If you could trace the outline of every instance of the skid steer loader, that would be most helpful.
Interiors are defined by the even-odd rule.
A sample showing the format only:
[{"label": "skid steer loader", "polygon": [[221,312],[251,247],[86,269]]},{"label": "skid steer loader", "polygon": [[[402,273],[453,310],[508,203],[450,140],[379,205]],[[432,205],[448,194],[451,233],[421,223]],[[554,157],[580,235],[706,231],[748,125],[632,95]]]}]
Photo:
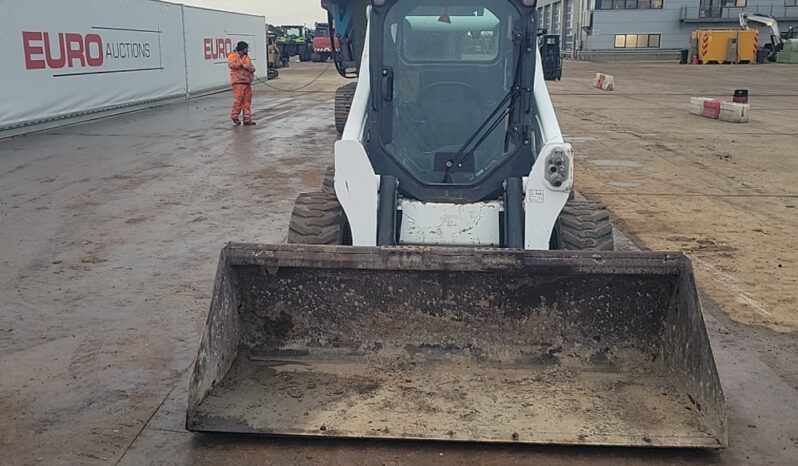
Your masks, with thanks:
[{"label": "skid steer loader", "polygon": [[[364,30],[347,29],[366,38],[358,64],[360,75],[342,139],[335,144],[335,168],[323,191],[299,195],[290,220],[289,245],[229,244],[221,253],[211,307],[189,388],[187,428],[192,431],[238,432],[274,435],[558,444],[717,448],[727,445],[725,402],[706,331],[690,263],[680,252],[613,252],[613,233],[607,210],[598,203],[572,199],[574,151],[563,140],[541,71],[534,0],[373,0],[327,0],[326,7],[364,15]],[[342,50],[353,41],[343,36]]]}]

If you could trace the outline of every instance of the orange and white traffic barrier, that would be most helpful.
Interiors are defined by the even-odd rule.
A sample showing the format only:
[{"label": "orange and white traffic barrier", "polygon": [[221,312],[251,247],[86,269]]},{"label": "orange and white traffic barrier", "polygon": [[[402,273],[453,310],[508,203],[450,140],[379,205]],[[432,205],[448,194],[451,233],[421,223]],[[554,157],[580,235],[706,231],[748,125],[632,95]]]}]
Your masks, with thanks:
[{"label": "orange and white traffic barrier", "polygon": [[597,73],[594,82],[594,86],[599,89],[606,91],[613,91],[615,86],[614,85],[614,78],[612,75],[608,75],[603,73]]},{"label": "orange and white traffic barrier", "polygon": [[747,123],[749,120],[750,105],[746,103],[722,102],[720,109],[719,119],[723,121],[737,123]]}]

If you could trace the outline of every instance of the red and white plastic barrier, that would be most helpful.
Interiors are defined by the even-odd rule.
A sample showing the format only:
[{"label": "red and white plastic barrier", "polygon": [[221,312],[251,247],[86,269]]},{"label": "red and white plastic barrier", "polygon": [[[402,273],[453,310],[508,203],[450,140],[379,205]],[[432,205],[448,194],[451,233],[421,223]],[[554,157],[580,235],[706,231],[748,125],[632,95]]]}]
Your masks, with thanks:
[{"label": "red and white plastic barrier", "polygon": [[720,114],[721,110],[721,101],[716,99],[708,99],[704,101],[703,116],[712,119],[719,119]]},{"label": "red and white plastic barrier", "polygon": [[615,87],[614,84],[614,76],[601,73],[597,73],[594,82],[594,86],[599,89],[606,91],[613,91]]},{"label": "red and white plastic barrier", "polygon": [[719,118],[720,120],[735,123],[747,123],[749,120],[750,105],[746,103],[722,102]]},{"label": "red and white plastic barrier", "polygon": [[736,123],[747,123],[749,120],[750,106],[748,103],[726,102],[716,99],[700,97],[691,97],[689,112],[692,114],[703,116],[707,118]]},{"label": "red and white plastic barrier", "polygon": [[708,98],[700,97],[692,97],[690,103],[690,113],[694,115],[702,116],[704,112],[704,105],[705,101],[709,100]]}]

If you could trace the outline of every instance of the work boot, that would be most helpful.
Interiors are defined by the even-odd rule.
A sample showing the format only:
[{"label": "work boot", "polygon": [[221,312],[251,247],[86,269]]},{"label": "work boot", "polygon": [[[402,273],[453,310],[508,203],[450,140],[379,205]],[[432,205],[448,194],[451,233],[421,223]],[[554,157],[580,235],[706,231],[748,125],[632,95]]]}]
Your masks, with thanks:
[{"label": "work boot", "polygon": [[256,124],[256,122],[252,121],[245,121],[244,124],[246,126],[255,126]]},{"label": "work boot", "polygon": [[235,126],[237,126],[241,125],[241,121],[237,118],[233,118],[232,121]]}]

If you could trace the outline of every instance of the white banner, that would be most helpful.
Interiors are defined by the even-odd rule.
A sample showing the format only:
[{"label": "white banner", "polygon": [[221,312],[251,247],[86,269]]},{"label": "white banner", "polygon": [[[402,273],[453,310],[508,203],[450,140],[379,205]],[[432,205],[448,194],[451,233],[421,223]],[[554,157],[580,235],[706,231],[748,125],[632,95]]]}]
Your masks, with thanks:
[{"label": "white banner", "polygon": [[137,0],[0,0],[0,40],[5,46],[0,48],[1,75],[3,84],[0,88],[0,128],[174,96],[185,94],[185,60],[184,56],[181,6],[166,3]]},{"label": "white banner", "polygon": [[229,85],[229,72],[227,66],[227,57],[235,48],[239,40],[249,43],[249,53],[255,67],[257,76],[265,80],[267,75],[266,52],[265,17],[255,16],[210,10],[185,6],[184,11],[188,89],[191,94]]},{"label": "white banner", "polygon": [[227,54],[242,40],[250,44],[250,51],[259,79],[267,76],[265,17],[194,8],[159,1],[139,0],[0,0],[0,64],[0,130],[99,111],[169,99],[220,87],[229,84],[229,74],[226,63]]}]

